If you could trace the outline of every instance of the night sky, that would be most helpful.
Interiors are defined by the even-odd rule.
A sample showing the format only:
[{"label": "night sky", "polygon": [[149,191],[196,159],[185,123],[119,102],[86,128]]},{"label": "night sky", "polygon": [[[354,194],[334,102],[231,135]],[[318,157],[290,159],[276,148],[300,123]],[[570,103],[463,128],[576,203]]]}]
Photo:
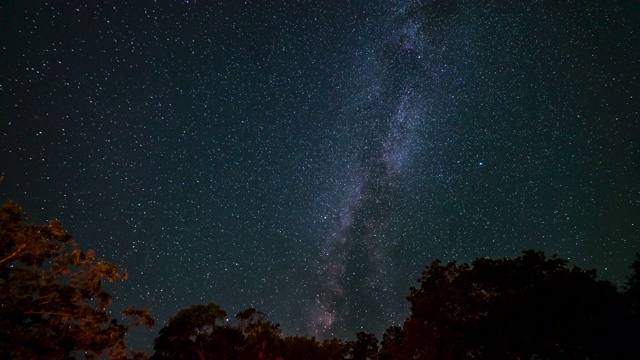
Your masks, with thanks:
[{"label": "night sky", "polygon": [[[149,306],[161,326],[182,307],[215,302],[232,315],[252,305],[283,325],[284,333],[350,338],[358,331],[381,333],[387,326],[400,324],[410,311],[406,296],[425,265],[434,259],[468,261],[478,257],[514,257],[529,247],[557,254],[582,268],[596,268],[600,277],[621,284],[640,246],[640,5],[606,2],[557,5],[556,1],[479,2],[475,1],[284,1],[184,1],[78,2],[1,1],[0,12],[0,200],[13,199],[23,206],[29,223],[59,218],[80,244],[128,270],[131,279],[108,287],[114,296],[114,311],[130,305]],[[155,332],[139,331],[132,335],[132,347],[150,348]]]}]

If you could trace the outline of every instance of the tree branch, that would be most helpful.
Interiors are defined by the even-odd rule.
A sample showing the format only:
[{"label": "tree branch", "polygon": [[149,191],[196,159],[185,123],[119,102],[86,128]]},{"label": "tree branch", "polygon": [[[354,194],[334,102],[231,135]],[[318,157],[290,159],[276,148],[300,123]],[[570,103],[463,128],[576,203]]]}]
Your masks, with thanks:
[{"label": "tree branch", "polygon": [[75,318],[77,317],[72,314],[59,312],[41,311],[25,311],[25,314],[30,314],[49,315],[56,315],[60,316],[64,318]]},{"label": "tree branch", "polygon": [[26,244],[22,244],[16,251],[4,258],[0,260],[0,264],[1,264],[9,260],[14,257],[28,245]]}]

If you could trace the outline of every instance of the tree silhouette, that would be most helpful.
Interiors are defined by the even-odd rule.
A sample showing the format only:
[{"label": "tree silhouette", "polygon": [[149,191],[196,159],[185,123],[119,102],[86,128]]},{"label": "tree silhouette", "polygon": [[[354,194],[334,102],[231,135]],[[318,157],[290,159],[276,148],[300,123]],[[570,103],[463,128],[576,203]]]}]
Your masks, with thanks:
[{"label": "tree silhouette", "polygon": [[240,330],[221,324],[227,313],[216,304],[210,303],[206,305],[195,305],[179,311],[160,332],[154,343],[155,354],[150,359],[185,359],[197,359],[201,360],[214,358],[219,359],[236,359],[239,347],[245,342]]},{"label": "tree silhouette", "polygon": [[631,314],[635,317],[640,317],[640,253],[636,253],[636,258],[630,267],[632,271],[631,275],[628,278],[626,284],[625,295],[629,302]]},{"label": "tree silhouette", "polygon": [[[153,360],[175,359],[194,360],[212,359],[231,360],[266,359],[352,360],[457,359],[640,359],[637,341],[640,337],[640,253],[631,266],[632,271],[622,293],[609,282],[597,280],[595,271],[585,271],[556,256],[548,257],[541,251],[527,250],[514,259],[478,258],[470,265],[436,260],[427,266],[408,296],[411,314],[401,326],[388,327],[379,346],[375,334],[360,332],[353,341],[330,339],[322,341],[306,336],[282,336],[280,324],[270,322],[265,314],[253,308],[237,313],[235,326],[225,320],[227,313],[216,304],[196,305],[179,311],[160,332],[155,340]],[[124,336],[132,326],[151,325],[155,322],[146,310],[130,307],[123,314],[131,319],[128,323],[120,323],[109,316],[110,295],[103,288],[104,281],[126,280],[127,275],[108,262],[97,259],[94,252],[82,250],[60,223],[55,220],[46,225],[23,224],[21,209],[15,203],[9,202],[0,207],[0,359],[68,359],[80,353],[88,359],[103,357],[126,359]],[[132,353],[132,359],[145,359],[144,353]]]},{"label": "tree silhouette", "polygon": [[636,253],[636,258],[630,267],[632,272],[627,279],[626,285],[624,291],[624,296],[626,301],[628,316],[628,321],[626,324],[626,331],[624,331],[623,343],[626,347],[631,355],[631,358],[640,359],[640,347],[636,345],[639,337],[640,339],[640,253]]},{"label": "tree silhouette", "polygon": [[378,355],[378,341],[374,334],[370,333],[360,332],[356,334],[356,341],[350,341],[345,344],[346,351],[349,359],[358,360],[375,360]]},{"label": "tree silhouette", "polygon": [[274,324],[267,320],[265,314],[253,308],[249,308],[237,314],[236,317],[239,323],[239,328],[245,336],[245,343],[238,359],[277,359],[282,358],[282,342],[280,337],[281,333],[281,329],[279,324]]},{"label": "tree silhouette", "polygon": [[[107,310],[112,298],[103,288],[103,283],[126,279],[127,275],[108,262],[95,259],[95,252],[81,250],[59,221],[52,221],[47,225],[31,225],[22,223],[22,213],[18,205],[8,201],[0,209],[0,358],[21,359],[67,359],[73,351],[82,351],[89,360],[105,352],[112,358],[125,358],[124,336],[130,327],[144,324],[152,327],[154,320],[146,310],[131,308],[125,309],[125,315],[131,317],[131,323],[123,324],[111,318]],[[135,357],[143,356],[138,353]]]},{"label": "tree silhouette", "polygon": [[529,250],[514,259],[477,258],[471,265],[451,263],[443,264],[438,259],[427,267],[419,280],[419,287],[411,287],[409,297],[411,314],[401,326],[391,326],[384,333],[380,349],[375,334],[359,332],[354,340],[327,339],[320,343],[316,338],[304,336],[282,336],[280,325],[269,322],[264,314],[252,307],[237,314],[237,325],[219,324],[226,314],[216,304],[198,305],[179,312],[161,332],[156,341],[156,353],[152,359],[284,359],[335,360],[480,359],[640,359],[636,344],[639,337],[637,317],[632,312],[636,291],[640,258],[631,266],[635,271],[629,279],[626,292],[622,294],[609,282],[597,280],[595,271],[584,271],[555,256],[549,258],[542,252]]},{"label": "tree silhouette", "polygon": [[334,338],[332,339],[328,339],[323,341],[320,348],[321,349],[322,359],[331,360],[341,360],[345,359],[348,355],[348,349],[346,345],[339,339]]},{"label": "tree silhouette", "polygon": [[326,359],[321,352],[320,344],[314,337],[300,336],[291,336],[289,337],[285,337],[284,341],[284,360],[295,360],[299,359],[318,360],[322,360]]},{"label": "tree silhouette", "polygon": [[383,335],[383,339],[381,343],[380,356],[379,355],[380,360],[388,360],[393,359],[395,354],[395,358],[404,357],[401,355],[402,349],[402,345],[404,337],[404,331],[402,327],[396,326],[389,326]]},{"label": "tree silhouette", "polygon": [[614,286],[607,282],[597,281],[595,271],[584,271],[576,267],[568,268],[568,262],[556,257],[548,258],[541,252],[530,250],[515,259],[494,260],[483,258],[475,260],[472,267],[465,264],[457,265],[454,261],[442,266],[441,261],[434,261],[422,274],[419,288],[412,288],[408,299],[411,303],[411,314],[404,324],[401,345],[389,340],[385,341],[382,353],[393,359],[419,358],[424,359],[507,359],[541,357],[546,358],[624,358],[628,352],[621,340],[625,322],[622,298]]}]

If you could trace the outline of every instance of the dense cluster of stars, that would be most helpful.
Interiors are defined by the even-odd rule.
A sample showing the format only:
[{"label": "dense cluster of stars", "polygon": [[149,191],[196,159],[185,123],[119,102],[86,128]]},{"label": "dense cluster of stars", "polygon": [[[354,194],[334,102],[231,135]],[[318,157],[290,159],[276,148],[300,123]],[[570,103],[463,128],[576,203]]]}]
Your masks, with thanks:
[{"label": "dense cluster of stars", "polygon": [[[358,331],[380,332],[389,325],[399,324],[408,312],[405,297],[425,264],[435,259],[467,261],[479,256],[514,256],[528,247],[556,253],[580,266],[597,269],[601,277],[620,283],[640,244],[640,61],[640,11],[631,4],[594,4],[438,2],[425,1],[317,3],[297,2],[174,2],[113,4],[25,1],[2,5],[0,104],[0,193],[21,203],[32,222],[58,217],[83,246],[130,271],[130,281],[111,287],[118,307],[148,305],[161,324],[180,309],[199,303],[215,302],[231,313],[254,305],[282,324],[285,332],[347,337]],[[153,334],[134,334],[133,346],[149,346]]]}]

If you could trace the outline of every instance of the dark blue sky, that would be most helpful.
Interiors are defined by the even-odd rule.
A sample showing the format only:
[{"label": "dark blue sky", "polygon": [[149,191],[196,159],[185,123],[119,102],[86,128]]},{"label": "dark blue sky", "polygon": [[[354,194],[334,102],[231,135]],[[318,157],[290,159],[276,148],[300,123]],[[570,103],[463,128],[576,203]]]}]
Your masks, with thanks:
[{"label": "dark blue sky", "polygon": [[[85,248],[95,248],[100,255],[130,271],[129,281],[111,286],[117,309],[128,305],[149,306],[161,325],[180,308],[215,301],[232,315],[252,305],[282,324],[286,333],[348,337],[359,331],[380,332],[408,315],[407,293],[424,266],[434,259],[468,261],[479,256],[512,257],[528,247],[555,253],[581,267],[597,269],[601,278],[622,283],[640,243],[640,7],[623,3],[601,5],[507,2],[274,2],[90,2],[3,1],[0,5],[0,148],[1,198],[19,201],[32,223],[58,217]],[[141,332],[133,337],[134,346],[149,347],[154,334]]]}]

